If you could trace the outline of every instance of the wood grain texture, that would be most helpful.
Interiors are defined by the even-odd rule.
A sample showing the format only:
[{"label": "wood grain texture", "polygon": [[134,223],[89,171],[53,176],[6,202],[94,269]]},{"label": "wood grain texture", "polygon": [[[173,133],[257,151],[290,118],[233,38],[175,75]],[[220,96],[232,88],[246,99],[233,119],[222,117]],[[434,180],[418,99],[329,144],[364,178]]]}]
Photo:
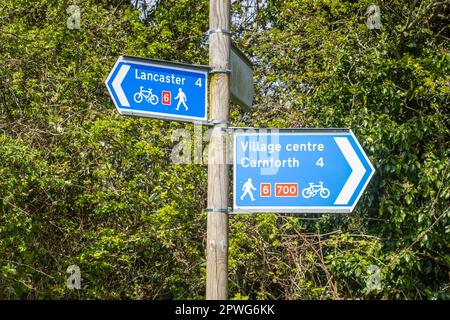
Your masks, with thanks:
[{"label": "wood grain texture", "polygon": [[[206,298],[210,300],[223,300],[228,299],[228,213],[217,211],[208,213],[207,232],[207,253]],[[226,162],[225,130],[227,126],[223,124],[217,124],[214,128],[209,146],[208,161],[208,197],[207,202],[208,208],[223,209],[228,207],[228,168]],[[228,121],[230,96],[229,83],[229,74],[223,73],[216,73],[211,76],[210,85],[210,114],[212,120]],[[209,55],[211,68],[229,69],[230,63],[230,37],[222,33],[212,33],[209,37]],[[230,0],[210,0],[210,29],[220,29],[229,30],[230,22]]]}]

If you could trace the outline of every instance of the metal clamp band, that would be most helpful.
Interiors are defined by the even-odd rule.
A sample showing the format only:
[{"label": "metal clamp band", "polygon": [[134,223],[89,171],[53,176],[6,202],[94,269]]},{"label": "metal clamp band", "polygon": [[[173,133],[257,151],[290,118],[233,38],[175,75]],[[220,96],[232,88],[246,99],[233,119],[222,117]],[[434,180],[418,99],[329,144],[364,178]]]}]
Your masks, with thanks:
[{"label": "metal clamp band", "polygon": [[214,209],[216,208],[208,208],[204,210],[206,211],[204,212],[215,212],[226,213],[230,212],[230,209],[232,208],[220,208]]},{"label": "metal clamp band", "polygon": [[231,32],[229,30],[221,29],[210,29],[206,32],[206,36],[207,34],[208,36],[214,33],[221,33],[226,35],[231,36]]},{"label": "metal clamp band", "polygon": [[229,69],[213,68],[208,72],[211,74],[220,73],[224,73],[231,74],[231,70]]},{"label": "metal clamp band", "polygon": [[231,122],[227,120],[211,120],[209,121],[213,124],[228,124]]}]

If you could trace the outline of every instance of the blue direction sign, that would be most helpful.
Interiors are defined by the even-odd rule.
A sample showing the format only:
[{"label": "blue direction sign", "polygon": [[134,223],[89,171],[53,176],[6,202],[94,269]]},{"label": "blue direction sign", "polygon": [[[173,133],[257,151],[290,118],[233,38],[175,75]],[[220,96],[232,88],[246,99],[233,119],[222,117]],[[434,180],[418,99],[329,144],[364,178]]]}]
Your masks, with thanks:
[{"label": "blue direction sign", "polygon": [[208,97],[208,75],[209,67],[188,65],[140,58],[121,56],[114,66],[106,81],[106,85],[119,113],[129,115],[168,119],[173,120],[207,122]]},{"label": "blue direction sign", "polygon": [[348,129],[308,129],[302,130],[252,129],[242,130],[234,129],[234,212],[238,213],[253,212],[296,212],[300,213],[315,212],[324,212],[343,213],[352,211],[374,173],[374,169],[352,131]]}]

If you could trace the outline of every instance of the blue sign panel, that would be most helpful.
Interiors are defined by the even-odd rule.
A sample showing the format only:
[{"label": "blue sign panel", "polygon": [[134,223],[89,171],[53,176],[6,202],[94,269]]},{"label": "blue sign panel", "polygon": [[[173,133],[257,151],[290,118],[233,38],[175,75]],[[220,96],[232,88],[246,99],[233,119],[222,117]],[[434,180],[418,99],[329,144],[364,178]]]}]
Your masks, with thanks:
[{"label": "blue sign panel", "polygon": [[234,136],[234,212],[296,212],[300,213],[315,212],[351,212],[374,173],[373,167],[351,130],[342,129],[280,130],[275,129],[241,130],[235,129]]},{"label": "blue sign panel", "polygon": [[173,120],[207,122],[208,94],[208,67],[185,65],[146,59],[121,56],[116,63],[106,81],[106,85],[119,113],[129,115],[168,119]]}]

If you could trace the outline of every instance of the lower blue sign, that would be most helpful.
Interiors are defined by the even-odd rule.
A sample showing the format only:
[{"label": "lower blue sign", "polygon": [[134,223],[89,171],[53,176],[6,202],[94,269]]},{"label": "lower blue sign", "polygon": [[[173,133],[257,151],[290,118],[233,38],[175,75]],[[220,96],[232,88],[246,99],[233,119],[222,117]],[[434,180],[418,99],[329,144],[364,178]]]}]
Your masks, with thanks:
[{"label": "lower blue sign", "polygon": [[174,120],[207,122],[208,76],[209,67],[189,65],[132,57],[121,56],[116,63],[106,81],[107,87],[119,113],[129,115],[159,118]]},{"label": "lower blue sign", "polygon": [[351,130],[341,129],[276,130],[278,129],[242,130],[236,129],[234,133],[234,196],[233,211],[237,213],[242,212],[296,212],[300,213],[315,212],[351,212],[356,204],[368,183],[374,173],[373,167]]}]

